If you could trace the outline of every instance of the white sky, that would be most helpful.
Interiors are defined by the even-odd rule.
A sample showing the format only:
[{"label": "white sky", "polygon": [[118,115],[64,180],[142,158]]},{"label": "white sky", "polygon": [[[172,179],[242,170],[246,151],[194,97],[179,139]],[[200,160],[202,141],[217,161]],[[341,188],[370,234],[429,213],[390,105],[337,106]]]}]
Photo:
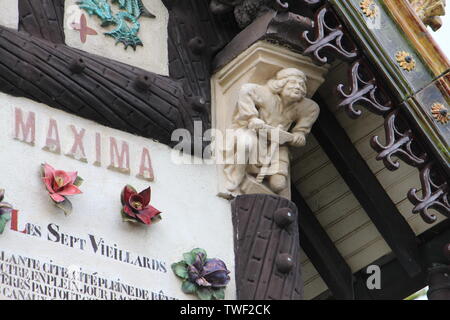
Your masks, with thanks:
[{"label": "white sky", "polygon": [[434,32],[429,28],[430,33],[434,35],[435,38],[446,55],[450,58],[450,6],[447,6],[446,10],[447,12],[446,16],[442,17],[443,21],[443,26],[436,32]]}]

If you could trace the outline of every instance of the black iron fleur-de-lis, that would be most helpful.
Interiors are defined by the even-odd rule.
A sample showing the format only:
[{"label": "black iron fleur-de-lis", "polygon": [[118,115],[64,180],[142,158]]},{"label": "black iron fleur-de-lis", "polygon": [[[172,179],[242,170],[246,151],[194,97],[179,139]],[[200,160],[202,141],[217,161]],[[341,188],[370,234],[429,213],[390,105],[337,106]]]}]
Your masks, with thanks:
[{"label": "black iron fleur-de-lis", "polygon": [[414,205],[413,213],[420,214],[424,221],[430,224],[434,223],[437,219],[437,216],[428,210],[433,209],[450,218],[449,187],[449,182],[446,181],[438,183],[433,181],[433,170],[436,170],[435,164],[431,162],[422,168],[420,174],[420,178],[422,189],[422,197],[418,196],[418,191],[414,188],[410,190],[407,196],[411,203]]},{"label": "black iron fleur-de-lis", "polygon": [[[336,55],[339,58],[345,60],[351,60],[357,56],[357,52],[356,48],[350,51],[346,50],[343,45],[343,41],[345,36],[342,25],[339,23],[337,18],[328,6],[324,6],[315,14],[314,33],[315,40],[310,38],[310,31],[304,31],[301,36],[308,47],[304,50],[304,54],[312,57],[317,62],[321,64],[329,63],[329,58],[328,54]],[[329,26],[326,21],[326,16],[333,17],[333,19],[336,23],[336,27]]]},{"label": "black iron fleur-de-lis", "polygon": [[403,132],[397,127],[396,122],[400,117],[399,113],[400,113],[399,109],[396,109],[387,116],[384,124],[386,141],[386,145],[381,144],[378,136],[372,137],[371,144],[372,148],[379,153],[377,156],[377,160],[382,160],[387,168],[392,171],[398,169],[400,165],[398,161],[393,160],[393,155],[401,159],[408,164],[412,166],[419,167],[426,163],[428,157],[425,152],[419,155],[416,155],[413,150],[412,146],[415,141],[413,135],[412,130],[408,129]]},{"label": "black iron fleur-de-lis", "polygon": [[378,87],[376,79],[366,67],[363,71],[368,74],[368,80],[364,80],[361,75],[362,66],[363,64],[361,60],[357,60],[352,66],[350,70],[350,76],[351,82],[348,95],[344,90],[344,85],[339,83],[337,90],[342,99],[338,106],[344,108],[349,117],[355,119],[362,115],[362,111],[356,108],[355,106],[363,106],[375,114],[382,115],[392,109],[392,104],[387,98],[385,103],[378,101],[377,96],[380,90]]}]

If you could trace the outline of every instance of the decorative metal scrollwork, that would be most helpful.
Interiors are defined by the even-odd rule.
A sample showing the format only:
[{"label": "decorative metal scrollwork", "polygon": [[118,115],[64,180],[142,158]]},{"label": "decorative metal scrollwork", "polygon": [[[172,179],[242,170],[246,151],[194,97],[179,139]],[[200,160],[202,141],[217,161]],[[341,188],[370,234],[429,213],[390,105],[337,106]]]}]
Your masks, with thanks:
[{"label": "decorative metal scrollwork", "polygon": [[434,223],[437,218],[435,214],[429,212],[429,209],[434,209],[450,218],[450,207],[448,191],[449,193],[449,185],[448,181],[438,183],[434,181],[436,175],[434,163],[432,162],[423,167],[420,173],[420,177],[422,189],[422,199],[417,195],[418,191],[414,188],[409,191],[408,198],[413,205],[415,205],[413,212],[415,214],[419,213],[424,221],[430,224]]},{"label": "decorative metal scrollwork", "polygon": [[381,144],[378,136],[372,137],[371,144],[372,148],[379,153],[376,159],[378,160],[382,160],[387,169],[393,171],[399,168],[400,164],[397,160],[393,160],[392,157],[395,156],[401,159],[408,164],[412,166],[419,167],[425,164],[428,158],[427,154],[423,153],[418,157],[414,152],[412,146],[414,142],[412,130],[408,128],[402,132],[395,122],[399,119],[399,109],[392,111],[386,118],[384,124],[386,140],[386,145]]},{"label": "decorative metal scrollwork", "polygon": [[[324,6],[316,12],[314,25],[315,39],[312,41],[309,35],[311,31],[304,31],[301,37],[306,43],[308,47],[304,50],[304,54],[312,57],[317,62],[321,64],[328,63],[330,58],[329,54],[333,55],[337,55],[338,58],[345,60],[350,60],[357,57],[357,51],[356,46],[350,51],[346,50],[343,45],[344,36],[345,36],[342,25],[334,13],[328,6]],[[335,28],[326,23],[326,17],[331,18],[336,25]]]},{"label": "decorative metal scrollwork", "polygon": [[350,87],[349,94],[344,93],[344,84],[338,85],[337,89],[338,93],[343,99],[338,106],[344,108],[349,117],[356,119],[363,114],[361,110],[355,108],[355,105],[365,106],[370,111],[377,114],[382,115],[391,110],[392,108],[392,103],[387,98],[385,103],[378,102],[377,93],[379,93],[379,89],[375,78],[368,69],[364,71],[370,79],[366,81],[362,77],[360,68],[362,64],[361,60],[354,63],[350,71],[351,84]]},{"label": "decorative metal scrollwork", "polygon": [[[406,119],[402,118],[399,109],[394,107],[392,98],[383,91],[370,67],[364,63],[364,53],[361,51],[361,58],[354,62],[349,70],[350,74],[348,88],[342,83],[336,88],[341,99],[339,106],[343,108],[349,117],[356,119],[361,116],[362,112],[357,106],[361,106],[378,115],[386,117],[384,125],[387,140],[383,146],[378,136],[372,138],[371,145],[378,153],[377,159],[384,162],[386,168],[393,171],[399,168],[399,158],[409,165],[419,168],[422,187],[421,197],[417,189],[411,189],[407,196],[409,200],[414,206],[413,214],[419,213],[425,222],[432,224],[438,218],[428,210],[434,209],[450,218],[450,208],[448,192],[450,188],[450,183],[446,174],[438,175],[438,166],[430,161],[430,157],[418,143]],[[319,0],[301,0],[313,9],[318,8],[315,15],[314,29],[315,39],[314,41],[307,30],[301,36],[306,45],[305,54],[313,58],[316,63],[324,64],[335,58],[351,61],[359,56],[359,49],[355,46],[350,37],[345,37],[343,24],[330,6]],[[411,54],[405,51],[398,51],[396,57],[399,67],[406,71],[410,72],[416,69],[416,62]],[[445,125],[450,120],[450,116],[446,107],[436,103],[431,107],[430,114],[435,120]],[[361,1],[361,9],[375,9],[371,5],[373,1]],[[375,13],[368,10],[365,14],[373,18]],[[348,50],[347,42],[351,44],[355,49]],[[326,4],[319,8],[319,4]]]}]

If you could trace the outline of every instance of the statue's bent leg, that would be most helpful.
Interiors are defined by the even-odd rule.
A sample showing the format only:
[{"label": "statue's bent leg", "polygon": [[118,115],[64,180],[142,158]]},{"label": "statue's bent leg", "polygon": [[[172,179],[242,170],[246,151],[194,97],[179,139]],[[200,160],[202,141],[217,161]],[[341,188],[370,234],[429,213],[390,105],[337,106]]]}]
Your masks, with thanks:
[{"label": "statue's bent leg", "polygon": [[269,182],[271,190],[278,194],[284,190],[287,186],[287,177],[280,174],[275,174],[277,175],[274,175],[269,178]]},{"label": "statue's bent leg", "polygon": [[278,149],[276,154],[274,154],[271,165],[270,170],[272,174],[269,178],[269,184],[271,190],[278,194],[285,190],[288,186],[289,162],[289,152],[288,148],[283,146]]},{"label": "statue's bent leg", "polygon": [[257,139],[256,133],[252,130],[244,129],[239,129],[235,131],[235,145],[226,151],[226,164],[224,170],[227,180],[227,189],[230,191],[237,191],[242,182],[245,178],[248,165],[254,161],[255,158]]}]

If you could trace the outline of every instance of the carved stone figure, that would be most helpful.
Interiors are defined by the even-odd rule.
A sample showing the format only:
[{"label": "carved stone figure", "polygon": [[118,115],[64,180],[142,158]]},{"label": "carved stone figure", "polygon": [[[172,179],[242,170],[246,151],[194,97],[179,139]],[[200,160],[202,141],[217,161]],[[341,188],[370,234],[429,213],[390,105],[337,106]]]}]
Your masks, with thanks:
[{"label": "carved stone figure", "polygon": [[445,11],[446,1],[444,0],[409,0],[409,2],[425,25],[429,25],[434,31],[438,30],[442,25],[442,19],[439,17],[445,15]]},{"label": "carved stone figure", "polygon": [[[274,193],[282,195],[290,188],[289,171],[289,146],[298,147],[305,145],[307,136],[318,117],[320,110],[318,104],[307,98],[306,75],[301,71],[295,68],[287,68],[280,71],[264,85],[248,83],[242,86],[238,96],[237,105],[232,118],[233,139],[228,143],[225,154],[225,165],[224,169],[227,182],[227,189],[234,194],[247,193],[265,193],[261,190],[268,189]],[[244,162],[239,162],[239,154],[243,147],[245,151]]]}]

